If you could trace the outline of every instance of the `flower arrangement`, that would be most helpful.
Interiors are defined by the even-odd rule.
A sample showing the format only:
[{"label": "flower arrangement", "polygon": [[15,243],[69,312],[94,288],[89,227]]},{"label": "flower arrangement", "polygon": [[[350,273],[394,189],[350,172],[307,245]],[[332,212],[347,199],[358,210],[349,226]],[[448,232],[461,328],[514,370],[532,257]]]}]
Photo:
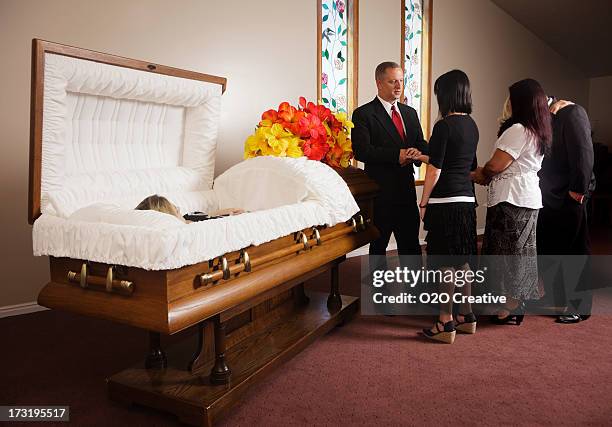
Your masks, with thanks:
[{"label": "flower arrangement", "polygon": [[307,102],[304,97],[299,97],[299,104],[297,108],[286,102],[281,103],[276,111],[272,109],[264,112],[254,134],[248,137],[245,143],[244,159],[253,157],[270,155],[282,157],[298,157],[305,156],[312,160],[322,161],[331,166],[342,167],[348,167],[353,156],[349,130],[355,126],[348,119],[346,113],[333,113],[325,106]]}]

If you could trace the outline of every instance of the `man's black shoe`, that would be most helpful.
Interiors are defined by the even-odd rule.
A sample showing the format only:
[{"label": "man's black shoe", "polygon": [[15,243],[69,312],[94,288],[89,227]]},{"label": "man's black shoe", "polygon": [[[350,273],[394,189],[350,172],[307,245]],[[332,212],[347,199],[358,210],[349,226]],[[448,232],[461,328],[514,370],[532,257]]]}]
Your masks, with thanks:
[{"label": "man's black shoe", "polygon": [[582,321],[586,320],[591,316],[589,315],[570,314],[567,314],[558,316],[556,321],[557,323],[568,324],[578,323]]}]

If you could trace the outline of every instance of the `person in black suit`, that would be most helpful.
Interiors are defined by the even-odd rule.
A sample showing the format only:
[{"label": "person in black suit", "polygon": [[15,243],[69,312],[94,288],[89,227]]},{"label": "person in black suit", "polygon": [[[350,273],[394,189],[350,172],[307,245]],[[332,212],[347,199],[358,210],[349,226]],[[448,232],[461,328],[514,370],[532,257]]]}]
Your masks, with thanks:
[{"label": "person in black suit", "polygon": [[555,288],[546,291],[558,294],[564,293],[563,300],[568,306],[566,313],[557,317],[558,323],[577,323],[590,317],[592,302],[592,293],[588,290],[590,283],[590,264],[588,258],[591,252],[587,223],[586,201],[594,187],[593,162],[594,156],[589,118],[584,108],[571,102],[549,98],[551,112],[553,116],[553,139],[550,153],[545,157],[539,175],[542,194],[543,206],[539,214],[537,226],[537,250],[539,255],[585,255],[587,259],[578,282],[555,283]]},{"label": "person in black suit", "polygon": [[385,255],[391,234],[395,235],[399,255],[421,255],[421,249],[418,238],[420,221],[415,188],[413,164],[420,165],[414,158],[426,152],[427,147],[416,110],[398,101],[402,95],[404,74],[402,68],[395,62],[383,62],[376,67],[375,76],[378,92],[377,97],[370,102],[357,108],[352,115],[354,126],[351,136],[355,158],[365,164],[365,173],[380,185],[380,192],[374,203],[374,224],[380,232],[380,237],[371,243],[369,250],[370,255]]}]

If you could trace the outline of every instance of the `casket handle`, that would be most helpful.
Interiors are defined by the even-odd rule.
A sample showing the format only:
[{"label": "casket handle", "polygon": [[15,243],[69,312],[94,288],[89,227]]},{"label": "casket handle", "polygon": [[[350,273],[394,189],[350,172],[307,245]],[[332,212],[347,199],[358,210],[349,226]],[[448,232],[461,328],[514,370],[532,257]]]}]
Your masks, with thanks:
[{"label": "casket handle", "polygon": [[222,255],[221,259],[221,263],[223,274],[223,279],[226,280],[230,278],[230,275],[229,264],[226,257]]},{"label": "casket handle", "polygon": [[308,238],[304,232],[302,231],[300,231],[297,236],[296,240],[297,242],[301,242],[303,244],[303,248],[304,250],[309,249],[309,245]]},{"label": "casket handle", "polygon": [[244,264],[244,268],[243,271],[246,272],[251,272],[251,264],[250,257],[248,253],[245,249],[242,249],[240,253],[240,260],[239,262]]},{"label": "casket handle", "polygon": [[84,289],[104,290],[109,293],[114,292],[119,292],[127,294],[132,294],[134,290],[133,282],[126,280],[118,280],[114,278],[113,266],[108,267],[107,273],[105,277],[94,276],[88,273],[87,263],[83,262],[79,273],[69,270],[67,276],[68,282],[77,283]]},{"label": "casket handle", "polygon": [[319,246],[322,244],[321,239],[320,233],[318,229],[319,228],[313,227],[312,230],[313,232],[313,236],[316,240],[316,245]]},{"label": "casket handle", "polygon": [[[80,286],[83,288],[87,288],[87,263],[82,263],[80,277]],[[69,275],[70,277],[70,273],[69,271]]]},{"label": "casket handle", "polygon": [[359,227],[362,231],[366,229],[366,226],[363,215],[361,214],[359,214],[358,219],[358,225]]}]

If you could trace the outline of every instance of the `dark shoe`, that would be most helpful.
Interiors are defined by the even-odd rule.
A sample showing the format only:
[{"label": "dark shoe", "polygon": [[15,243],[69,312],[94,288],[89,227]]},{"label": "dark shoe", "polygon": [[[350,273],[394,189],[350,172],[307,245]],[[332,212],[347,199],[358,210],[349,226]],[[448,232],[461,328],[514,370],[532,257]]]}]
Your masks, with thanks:
[{"label": "dark shoe", "polygon": [[589,315],[567,314],[563,315],[559,315],[556,321],[556,323],[568,324],[579,323],[579,322],[587,320],[591,316]]},{"label": "dark shoe", "polygon": [[[477,321],[476,317],[473,313],[469,313],[464,315],[463,314],[459,314],[455,316],[455,329],[460,332],[470,334],[474,334],[476,331]],[[457,320],[457,316],[463,317],[463,322]]]},{"label": "dark shoe", "polygon": [[510,314],[502,318],[496,315],[492,315],[490,318],[492,323],[500,325],[513,324],[519,326],[524,319],[525,306],[521,301],[518,306],[514,309],[510,311]]},{"label": "dark shoe", "polygon": [[[454,322],[452,320],[445,323],[443,323],[439,320],[434,324],[434,328],[430,329],[423,329],[424,336],[430,339],[440,341],[445,343],[452,344],[454,341],[456,333],[455,328]],[[439,327],[442,326],[442,328]]]}]

